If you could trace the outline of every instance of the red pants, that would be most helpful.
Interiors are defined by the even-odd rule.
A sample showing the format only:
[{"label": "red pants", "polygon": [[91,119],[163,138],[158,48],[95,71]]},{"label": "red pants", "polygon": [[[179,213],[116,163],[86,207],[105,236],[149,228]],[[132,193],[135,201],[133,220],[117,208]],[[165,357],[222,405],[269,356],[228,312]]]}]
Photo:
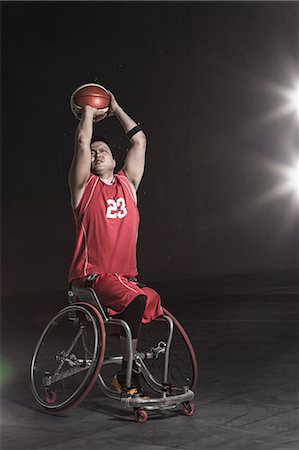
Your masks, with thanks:
[{"label": "red pants", "polygon": [[[161,305],[161,300],[159,294],[153,289],[149,287],[138,287],[138,282],[130,281],[126,278],[117,274],[101,274],[95,281],[92,287],[98,295],[102,305],[108,308],[109,315],[114,315],[123,312],[128,305],[137,297],[140,295],[145,295],[147,299],[144,314],[142,319],[142,323],[148,323],[160,316],[163,316],[163,311]],[[85,285],[87,277],[83,277],[72,281],[73,285],[80,287]]]}]

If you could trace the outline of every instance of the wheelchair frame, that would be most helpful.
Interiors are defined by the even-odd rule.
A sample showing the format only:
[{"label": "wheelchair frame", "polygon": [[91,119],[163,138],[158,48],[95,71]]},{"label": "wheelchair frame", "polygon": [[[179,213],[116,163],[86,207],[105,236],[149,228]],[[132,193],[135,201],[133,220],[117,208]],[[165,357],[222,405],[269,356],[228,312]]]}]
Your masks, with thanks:
[{"label": "wheelchair frame", "polygon": [[[155,321],[166,322],[168,327],[168,337],[167,342],[161,341],[156,346],[142,352],[137,352],[133,356],[131,330],[125,321],[117,318],[109,317],[106,310],[101,304],[96,292],[92,288],[71,286],[67,293],[70,306],[65,308],[59,312],[46,328],[39,341],[34,352],[31,365],[31,382],[33,395],[38,404],[48,412],[56,414],[62,413],[78,405],[85,397],[96,381],[105,395],[110,398],[120,401],[122,406],[134,411],[137,422],[142,423],[147,420],[149,411],[173,409],[182,404],[184,413],[189,416],[193,415],[196,406],[191,402],[195,395],[193,390],[197,382],[197,362],[192,345],[184,329],[170,312],[163,308],[165,313],[164,317],[156,319]],[[76,320],[75,314],[73,318],[71,316],[72,312],[78,310],[88,312],[94,330],[97,324],[101,329],[102,347],[99,355],[99,343],[95,338],[93,359],[79,359],[71,354],[74,342],[70,346],[67,352],[61,352],[56,355],[56,361],[60,363],[58,368],[62,368],[66,361],[72,368],[72,376],[82,371],[87,371],[84,381],[89,377],[88,385],[77,399],[59,408],[54,405],[56,398],[51,398],[51,384],[71,376],[67,370],[59,374],[56,369],[54,375],[45,371],[41,381],[47,398],[44,402],[41,398],[35,384],[35,377],[36,361],[40,347],[47,332],[53,321],[67,313],[70,319]],[[122,328],[125,334],[128,351],[128,361],[126,375],[126,385],[129,389],[131,385],[132,368],[134,360],[141,370],[142,375],[148,386],[160,396],[156,397],[147,397],[124,395],[109,387],[101,374],[101,368],[110,364],[121,364],[122,356],[105,357],[106,345],[106,330],[111,325],[116,325]],[[174,329],[174,321],[186,344],[190,353],[193,368],[193,378],[191,386],[187,384],[177,389],[168,384],[169,358]],[[148,368],[145,361],[159,358],[160,353],[164,355],[163,379],[158,381]],[[96,325],[92,321],[96,315]],[[81,336],[79,330],[77,340]]]}]

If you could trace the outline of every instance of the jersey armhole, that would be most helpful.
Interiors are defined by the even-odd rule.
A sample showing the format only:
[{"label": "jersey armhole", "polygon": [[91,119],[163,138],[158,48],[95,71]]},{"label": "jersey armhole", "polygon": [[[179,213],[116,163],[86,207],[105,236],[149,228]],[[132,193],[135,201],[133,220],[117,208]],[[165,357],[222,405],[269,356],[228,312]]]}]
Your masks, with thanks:
[{"label": "jersey armhole", "polygon": [[72,210],[75,212],[79,211],[79,210],[82,205],[84,198],[84,197],[86,190],[87,187],[93,178],[95,178],[95,174],[94,176],[91,172],[90,175],[83,189],[83,190],[80,201],[79,201],[78,205],[74,208],[72,206]]},{"label": "jersey armhole", "polygon": [[137,205],[137,194],[136,190],[132,187],[131,183],[126,173],[122,168],[117,174],[117,176],[118,176],[126,179],[123,181],[130,193],[133,198],[136,205]]}]

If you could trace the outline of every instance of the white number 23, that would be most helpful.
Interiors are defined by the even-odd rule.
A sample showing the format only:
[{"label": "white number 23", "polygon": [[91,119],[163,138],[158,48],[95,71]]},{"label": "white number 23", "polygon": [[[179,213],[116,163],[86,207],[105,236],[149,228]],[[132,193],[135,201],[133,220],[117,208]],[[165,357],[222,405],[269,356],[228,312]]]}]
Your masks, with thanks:
[{"label": "white number 23", "polygon": [[113,199],[108,199],[107,202],[108,207],[107,208],[106,214],[106,218],[113,219],[120,218],[120,219],[126,216],[127,214],[126,204],[124,198],[120,197],[115,200]]}]

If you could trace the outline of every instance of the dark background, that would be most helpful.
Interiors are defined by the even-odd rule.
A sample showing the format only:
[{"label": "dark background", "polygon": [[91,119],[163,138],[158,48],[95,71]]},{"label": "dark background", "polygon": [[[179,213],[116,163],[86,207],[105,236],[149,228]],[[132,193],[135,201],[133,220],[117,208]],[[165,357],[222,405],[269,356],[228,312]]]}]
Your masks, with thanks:
[{"label": "dark background", "polygon": [[[143,126],[148,138],[146,174],[139,190],[139,203],[142,217],[138,251],[140,278],[149,281],[174,280],[256,273],[296,273],[298,250],[298,195],[295,190],[276,196],[272,194],[284,180],[283,175],[268,167],[269,163],[294,166],[298,137],[298,118],[295,111],[271,119],[271,114],[286,102],[272,87],[277,85],[291,90],[298,75],[298,2],[6,2],[2,2],[2,265],[2,287],[6,295],[65,289],[74,242],[75,230],[69,202],[67,175],[72,155],[74,133],[77,123],[69,108],[69,96],[80,84],[98,82],[111,90],[125,110]],[[95,126],[98,134],[107,133],[120,167],[129,144],[117,119],[109,118]]]},{"label": "dark background", "polygon": [[[298,114],[287,105],[287,97],[298,85],[298,10],[299,2],[31,2],[1,2],[2,112],[2,289],[5,297],[2,302],[0,375],[3,395],[2,448],[7,450],[47,448],[97,449],[103,441],[106,448],[137,449],[143,448],[210,449],[298,449],[298,295],[298,193],[294,186],[283,190],[288,172],[298,164]],[[126,111],[144,127],[148,140],[146,172],[139,191],[139,203],[142,216],[138,252],[140,278],[154,286],[161,295],[164,304],[181,322],[193,343],[199,366],[199,383],[195,393],[196,413],[191,419],[173,410],[173,416],[151,417],[139,434],[129,412],[115,402],[110,402],[96,385],[78,408],[62,418],[41,413],[32,396],[29,377],[32,354],[45,325],[66,303],[67,274],[72,255],[75,233],[67,183],[68,169],[72,158],[74,133],[77,123],[68,106],[71,93],[80,85],[96,81],[112,90]],[[110,117],[96,126],[97,134],[108,133],[120,168],[129,143],[116,119]]]}]

